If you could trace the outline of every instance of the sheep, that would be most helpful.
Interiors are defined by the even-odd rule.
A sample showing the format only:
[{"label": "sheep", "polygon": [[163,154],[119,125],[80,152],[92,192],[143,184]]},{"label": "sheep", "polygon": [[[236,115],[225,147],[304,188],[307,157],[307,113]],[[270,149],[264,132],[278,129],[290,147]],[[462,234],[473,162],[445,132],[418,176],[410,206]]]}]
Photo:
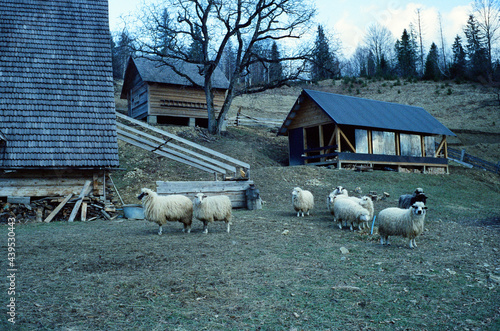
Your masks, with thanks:
[{"label": "sheep", "polygon": [[378,231],[380,235],[382,245],[386,244],[389,245],[388,239],[389,235],[399,235],[410,239],[409,245],[411,249],[417,247],[415,240],[415,238],[423,232],[424,228],[424,221],[427,208],[423,202],[415,202],[409,209],[397,208],[395,207],[387,208],[379,212],[378,216],[379,226]]},{"label": "sheep", "polygon": [[303,190],[299,187],[295,187],[292,192],[292,203],[294,208],[297,213],[297,218],[301,214],[303,218],[306,212],[308,216],[310,211],[314,206],[314,198],[311,192],[306,190]]},{"label": "sheep", "polygon": [[332,214],[333,215],[334,214],[333,209],[336,197],[340,195],[343,196],[348,196],[348,191],[344,188],[341,186],[337,186],[329,195],[327,198],[327,207],[331,215]]},{"label": "sheep", "polygon": [[147,188],[143,188],[138,198],[142,202],[145,218],[149,221],[157,223],[159,227],[158,235],[162,235],[162,225],[166,224],[167,220],[173,222],[178,221],[184,224],[183,232],[189,233],[191,229],[193,210],[192,200],[182,195],[176,195],[160,196],[155,192]]},{"label": "sheep", "polygon": [[363,207],[355,200],[349,197],[338,198],[338,196],[334,205],[334,222],[339,222],[339,228],[342,229],[342,221],[346,221],[346,224],[350,224],[350,230],[353,231],[353,224],[357,224],[369,221],[370,213],[367,209]]},{"label": "sheep", "polygon": [[230,231],[230,226],[232,218],[232,205],[231,201],[228,196],[223,195],[213,196],[208,197],[202,193],[197,193],[193,201],[194,211],[194,217],[203,222],[203,233],[208,233],[208,223],[215,221],[224,221],[227,225],[227,233],[231,232]]},{"label": "sheep", "polygon": [[369,214],[368,220],[359,224],[359,228],[360,230],[365,228],[369,226],[369,222],[373,219],[374,213],[374,209],[373,200],[368,196],[363,196],[360,201],[359,204],[367,210],[368,210]]},{"label": "sheep", "polygon": [[422,188],[416,188],[413,194],[405,194],[400,196],[398,203],[399,208],[407,209],[415,203],[415,202],[420,201],[426,204],[427,197],[424,192]]}]

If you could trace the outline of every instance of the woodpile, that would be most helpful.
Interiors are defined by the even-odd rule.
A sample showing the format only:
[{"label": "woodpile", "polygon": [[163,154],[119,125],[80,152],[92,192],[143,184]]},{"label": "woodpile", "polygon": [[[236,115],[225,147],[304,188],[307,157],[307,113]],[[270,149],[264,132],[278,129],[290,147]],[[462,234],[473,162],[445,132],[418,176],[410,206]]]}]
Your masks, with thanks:
[{"label": "woodpile", "polygon": [[[44,222],[48,223],[52,221],[67,221],[71,222],[75,220],[88,221],[92,221],[98,219],[103,219],[112,220],[118,216],[115,205],[112,200],[105,200],[104,196],[96,197],[90,194],[92,190],[90,181],[87,181],[81,190],[80,195],[69,194],[64,197],[46,197],[31,201],[30,197],[11,197],[4,201],[0,200],[0,223],[7,223],[9,218],[15,218],[16,222]],[[108,192],[107,199],[112,198],[111,192]]]},{"label": "woodpile", "polygon": [[[68,221],[79,200],[79,196],[73,196],[67,200],[61,208],[57,209],[64,201],[67,197],[49,197],[33,201],[28,204],[4,202],[0,202],[0,223],[7,223],[8,218],[15,218],[17,222],[39,222]],[[110,220],[117,217],[116,208],[111,202],[105,203],[98,198],[90,197],[86,197],[82,200],[79,211],[77,209],[75,220],[88,221],[92,221],[98,219],[106,219]]]}]

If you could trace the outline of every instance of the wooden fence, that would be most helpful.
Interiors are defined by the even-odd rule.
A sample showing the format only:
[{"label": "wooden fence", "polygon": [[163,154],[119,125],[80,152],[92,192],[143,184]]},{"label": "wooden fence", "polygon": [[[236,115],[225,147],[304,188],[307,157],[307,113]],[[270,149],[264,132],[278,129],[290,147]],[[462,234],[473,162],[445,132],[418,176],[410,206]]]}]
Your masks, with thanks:
[{"label": "wooden fence", "polygon": [[254,117],[241,113],[241,111],[238,111],[236,117],[229,118],[228,123],[229,125],[238,126],[260,126],[272,128],[281,126],[283,122],[282,120],[265,118]]},{"label": "wooden fence", "polygon": [[486,161],[471,155],[465,152],[465,150],[461,150],[455,149],[448,147],[448,159],[455,161],[466,166],[480,168],[500,175],[500,162],[496,164]]}]

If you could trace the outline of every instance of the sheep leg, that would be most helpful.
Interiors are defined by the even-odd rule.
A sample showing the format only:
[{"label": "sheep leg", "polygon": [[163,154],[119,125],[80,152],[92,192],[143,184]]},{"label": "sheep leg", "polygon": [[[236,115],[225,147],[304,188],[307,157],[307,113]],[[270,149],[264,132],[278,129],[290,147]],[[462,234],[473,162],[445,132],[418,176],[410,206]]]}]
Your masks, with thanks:
[{"label": "sheep leg", "polygon": [[183,232],[188,233],[190,233],[191,229],[191,226],[186,224],[184,224]]},{"label": "sheep leg", "polygon": [[227,233],[230,233],[230,224],[232,223],[227,222]]},{"label": "sheep leg", "polygon": [[308,209],[307,214],[308,217],[310,214]]},{"label": "sheep leg", "polygon": [[409,244],[411,249],[416,248],[417,246],[415,240],[415,238],[412,239],[411,238]]},{"label": "sheep leg", "polygon": [[158,235],[162,235],[162,225],[159,225],[159,228]]},{"label": "sheep leg", "polygon": [[208,232],[208,223],[207,221],[203,221],[203,233],[207,234]]},{"label": "sheep leg", "polygon": [[300,217],[300,211],[297,212],[297,217]]}]

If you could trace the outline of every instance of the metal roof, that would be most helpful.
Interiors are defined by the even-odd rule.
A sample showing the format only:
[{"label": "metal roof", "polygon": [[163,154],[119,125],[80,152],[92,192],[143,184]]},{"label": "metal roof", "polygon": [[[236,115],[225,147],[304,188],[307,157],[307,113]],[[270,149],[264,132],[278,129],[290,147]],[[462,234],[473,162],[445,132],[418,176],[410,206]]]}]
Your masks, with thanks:
[{"label": "metal roof", "polygon": [[[193,86],[193,84],[185,77],[178,74],[168,65],[159,60],[149,58],[141,57],[134,58],[130,57],[125,71],[124,84],[122,89],[121,98],[126,100],[128,89],[132,88],[131,83],[134,79],[133,76],[136,69],[142,80],[146,82],[160,83],[187,86]],[[188,76],[195,82],[197,86],[203,87],[204,83],[204,77],[199,72],[199,65],[180,61],[173,61],[175,68],[180,72]],[[229,82],[222,71],[217,66],[212,77],[212,83],[214,88],[225,89],[229,88]]]},{"label": "metal roof", "polygon": [[[330,93],[304,89],[299,99],[308,95],[336,124],[395,131],[455,136],[455,134],[447,128],[431,115],[423,108],[419,107],[387,102],[373,100]],[[280,129],[280,134],[286,134],[287,128],[293,120],[289,115]],[[290,113],[297,111],[297,102]]]},{"label": "metal roof", "polygon": [[118,151],[108,18],[108,0],[74,0],[70,1],[50,0],[2,0],[2,18],[0,22],[0,131],[4,134],[6,142],[0,149],[0,168],[64,168],[68,167],[89,168],[118,166]]}]

